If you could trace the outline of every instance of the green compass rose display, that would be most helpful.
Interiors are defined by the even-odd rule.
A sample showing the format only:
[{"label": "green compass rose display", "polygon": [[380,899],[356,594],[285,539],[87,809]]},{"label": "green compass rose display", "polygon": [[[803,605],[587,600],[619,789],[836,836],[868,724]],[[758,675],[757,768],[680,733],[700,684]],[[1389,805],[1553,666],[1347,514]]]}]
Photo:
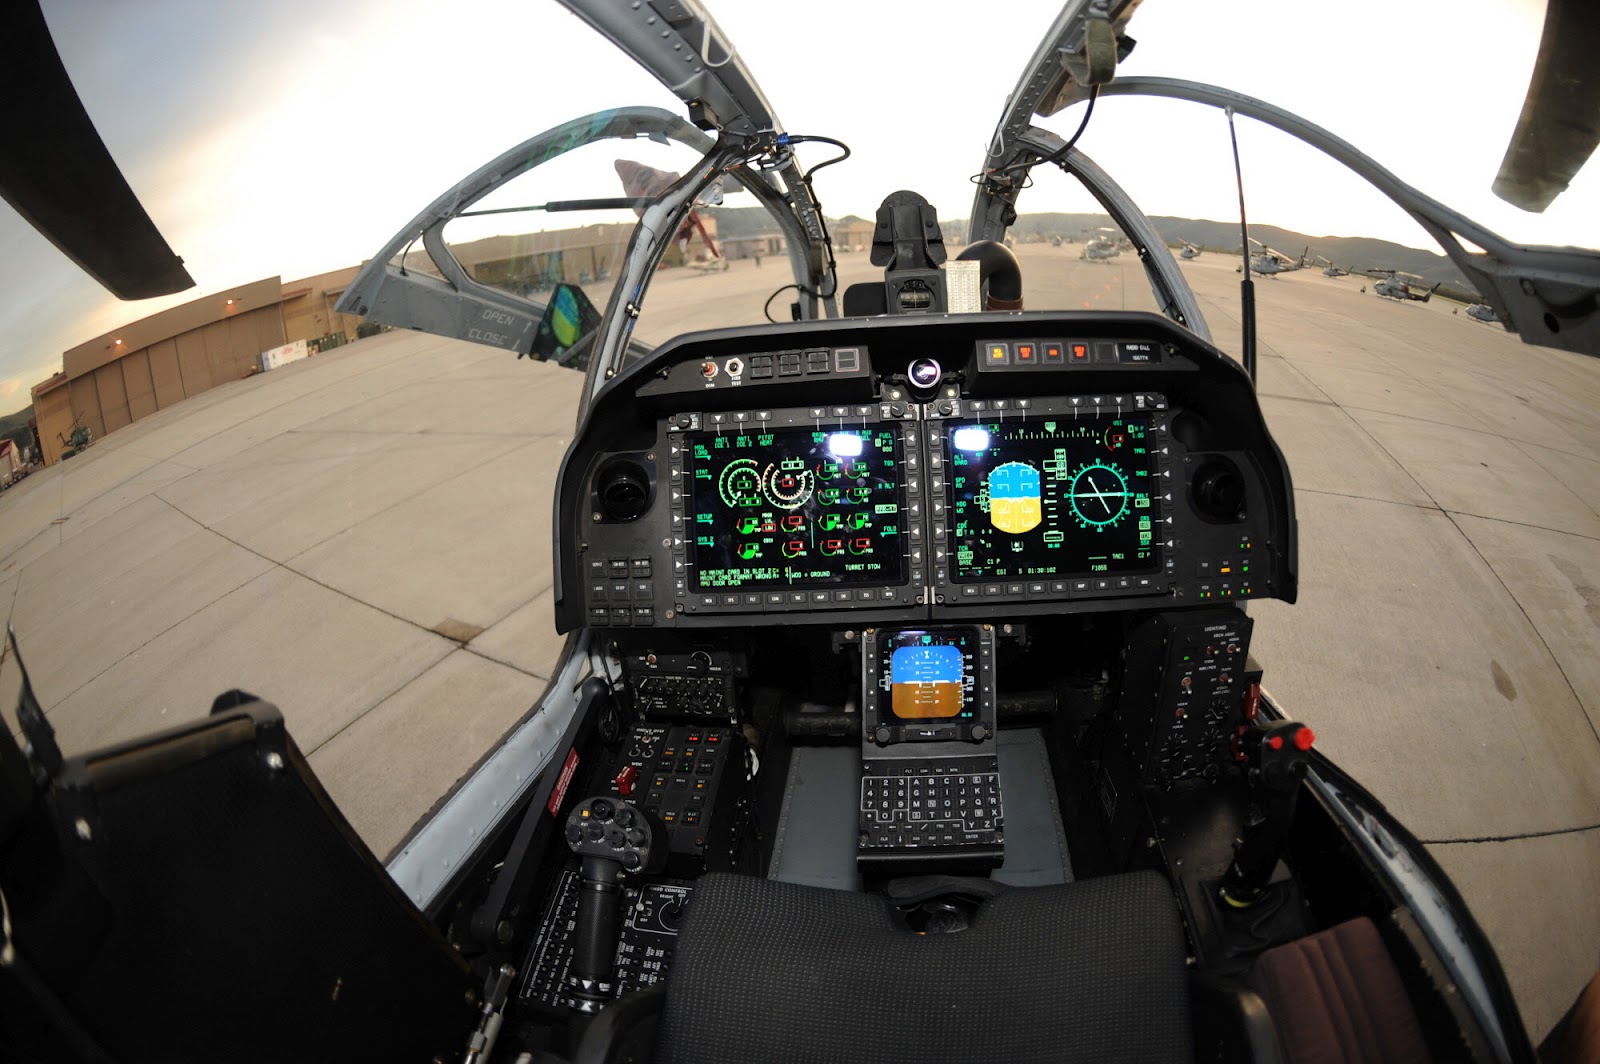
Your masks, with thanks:
[{"label": "green compass rose display", "polygon": [[1082,464],[1073,472],[1071,483],[1071,509],[1080,526],[1099,530],[1113,527],[1130,512],[1130,497],[1126,475],[1113,463],[1095,462]]}]

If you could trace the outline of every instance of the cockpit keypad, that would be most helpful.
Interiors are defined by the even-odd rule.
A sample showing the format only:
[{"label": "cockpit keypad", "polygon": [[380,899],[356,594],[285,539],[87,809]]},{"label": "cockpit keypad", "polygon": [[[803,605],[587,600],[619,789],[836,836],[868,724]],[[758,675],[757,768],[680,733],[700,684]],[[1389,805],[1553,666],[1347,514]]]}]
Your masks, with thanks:
[{"label": "cockpit keypad", "polygon": [[997,757],[981,756],[898,763],[891,761],[865,763],[861,787],[861,836],[858,849],[860,853],[942,850],[950,851],[1003,844],[1004,817]]}]

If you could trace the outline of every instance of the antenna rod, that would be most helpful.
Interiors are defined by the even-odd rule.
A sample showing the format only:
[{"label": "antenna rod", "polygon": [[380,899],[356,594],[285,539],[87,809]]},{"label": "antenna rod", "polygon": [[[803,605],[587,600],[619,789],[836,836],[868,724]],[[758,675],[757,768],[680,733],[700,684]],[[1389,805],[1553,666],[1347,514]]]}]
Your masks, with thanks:
[{"label": "antenna rod", "polygon": [[1234,121],[1234,110],[1230,107],[1225,109],[1229,126],[1238,189],[1242,239],[1243,269],[1243,279],[1241,283],[1241,339],[1243,365],[1253,385],[1256,380],[1256,331],[1254,291],[1250,271],[1250,244],[1247,225],[1241,167]]}]

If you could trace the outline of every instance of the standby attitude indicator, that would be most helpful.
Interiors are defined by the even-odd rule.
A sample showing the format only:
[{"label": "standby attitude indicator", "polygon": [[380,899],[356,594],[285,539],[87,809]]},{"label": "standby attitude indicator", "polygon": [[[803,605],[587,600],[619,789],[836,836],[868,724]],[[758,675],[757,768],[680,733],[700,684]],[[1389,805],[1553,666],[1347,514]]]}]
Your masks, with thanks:
[{"label": "standby attitude indicator", "polygon": [[1148,443],[1150,420],[1146,414],[1121,417],[1062,417],[951,424],[946,445],[950,477],[949,553],[953,561],[951,576],[958,582],[1155,571],[1159,565],[1156,543],[1155,460]]},{"label": "standby attitude indicator", "polygon": [[954,719],[968,720],[976,716],[976,650],[979,640],[976,631],[967,627],[918,630],[903,630],[884,634],[878,650],[879,719],[886,722],[933,722]]}]

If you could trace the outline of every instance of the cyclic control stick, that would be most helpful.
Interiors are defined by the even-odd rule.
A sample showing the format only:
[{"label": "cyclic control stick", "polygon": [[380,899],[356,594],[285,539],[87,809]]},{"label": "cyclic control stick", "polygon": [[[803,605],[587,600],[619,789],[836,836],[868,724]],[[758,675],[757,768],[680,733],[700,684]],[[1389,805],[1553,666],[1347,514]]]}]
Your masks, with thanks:
[{"label": "cyclic control stick", "polygon": [[594,1014],[617,997],[615,962],[622,922],[621,878],[626,873],[659,872],[666,864],[668,848],[665,825],[628,803],[605,797],[592,797],[578,804],[567,817],[565,836],[570,848],[581,860],[574,953],[566,980],[570,1004],[578,1013]]}]

